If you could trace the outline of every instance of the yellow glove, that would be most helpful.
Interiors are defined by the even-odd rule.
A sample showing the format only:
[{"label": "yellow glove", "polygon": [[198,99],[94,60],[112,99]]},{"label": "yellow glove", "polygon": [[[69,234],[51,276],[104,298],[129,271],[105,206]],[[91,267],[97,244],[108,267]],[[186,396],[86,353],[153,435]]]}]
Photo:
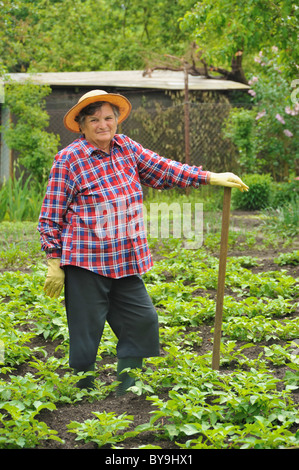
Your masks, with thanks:
[{"label": "yellow glove", "polygon": [[54,297],[58,298],[61,292],[64,285],[65,274],[63,269],[60,268],[60,264],[61,260],[60,258],[49,258],[48,261],[48,271],[46,279],[44,286],[44,292],[50,297]]},{"label": "yellow glove", "polygon": [[225,173],[214,173],[210,172],[210,181],[209,181],[211,185],[217,185],[222,186],[233,187],[237,188],[241,191],[248,191],[249,187],[237,176],[232,173],[229,172]]}]

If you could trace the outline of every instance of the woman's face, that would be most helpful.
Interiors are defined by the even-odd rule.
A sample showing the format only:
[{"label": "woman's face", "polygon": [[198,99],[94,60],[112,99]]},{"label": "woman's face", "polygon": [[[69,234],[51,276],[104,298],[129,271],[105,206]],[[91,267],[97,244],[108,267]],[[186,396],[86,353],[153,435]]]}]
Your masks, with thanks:
[{"label": "woman's face", "polygon": [[84,124],[81,129],[84,134],[87,141],[96,147],[104,151],[109,152],[110,148],[110,143],[116,132],[117,124],[117,120],[110,104],[108,103],[104,103],[101,108],[97,109],[92,115],[86,116]]}]

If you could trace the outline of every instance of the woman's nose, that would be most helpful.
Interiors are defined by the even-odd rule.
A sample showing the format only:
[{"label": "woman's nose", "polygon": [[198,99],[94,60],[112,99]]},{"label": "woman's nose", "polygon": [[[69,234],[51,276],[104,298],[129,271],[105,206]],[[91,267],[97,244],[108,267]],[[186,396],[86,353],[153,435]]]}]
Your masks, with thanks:
[{"label": "woman's nose", "polygon": [[105,129],[107,127],[106,122],[104,119],[100,119],[102,120],[99,120],[98,127],[101,129]]}]

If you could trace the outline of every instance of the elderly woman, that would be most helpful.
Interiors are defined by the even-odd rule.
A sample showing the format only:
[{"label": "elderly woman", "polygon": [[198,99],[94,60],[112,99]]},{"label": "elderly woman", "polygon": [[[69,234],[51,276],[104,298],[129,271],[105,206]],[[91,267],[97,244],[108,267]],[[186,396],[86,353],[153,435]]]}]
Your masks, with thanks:
[{"label": "elderly woman", "polygon": [[[135,382],[127,372],[121,372],[127,368],[141,368],[143,358],[159,355],[158,318],[141,276],[151,268],[152,260],[145,233],[142,216],[142,184],[159,189],[190,186],[197,187],[202,183],[235,187],[243,191],[249,188],[233,173],[214,173],[164,158],[142,146],[125,135],[116,134],[117,124],[127,118],[131,110],[131,104],[124,96],[99,90],[93,90],[83,95],[75,106],[69,110],[64,119],[64,126],[71,131],[83,135],[58,153],[53,164],[46,193],[41,210],[38,227],[41,237],[42,248],[47,254],[48,270],[44,290],[51,297],[58,297],[65,285],[65,302],[70,340],[69,363],[76,373],[94,371],[95,361],[105,322],[110,325],[117,338],[117,378],[120,382],[117,392],[119,397]],[[76,384],[82,388],[92,388],[94,384],[93,374],[87,374]]]}]

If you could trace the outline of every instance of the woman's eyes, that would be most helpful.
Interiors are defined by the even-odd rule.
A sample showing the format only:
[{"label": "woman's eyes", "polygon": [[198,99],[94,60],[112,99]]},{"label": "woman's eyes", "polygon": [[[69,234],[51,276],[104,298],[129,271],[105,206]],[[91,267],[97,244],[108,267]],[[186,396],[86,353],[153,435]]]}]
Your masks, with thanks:
[{"label": "woman's eyes", "polygon": [[[103,119],[107,120],[111,120],[114,118],[112,116],[108,116]],[[91,117],[90,122],[94,122],[99,120],[96,118],[92,118]]]}]

